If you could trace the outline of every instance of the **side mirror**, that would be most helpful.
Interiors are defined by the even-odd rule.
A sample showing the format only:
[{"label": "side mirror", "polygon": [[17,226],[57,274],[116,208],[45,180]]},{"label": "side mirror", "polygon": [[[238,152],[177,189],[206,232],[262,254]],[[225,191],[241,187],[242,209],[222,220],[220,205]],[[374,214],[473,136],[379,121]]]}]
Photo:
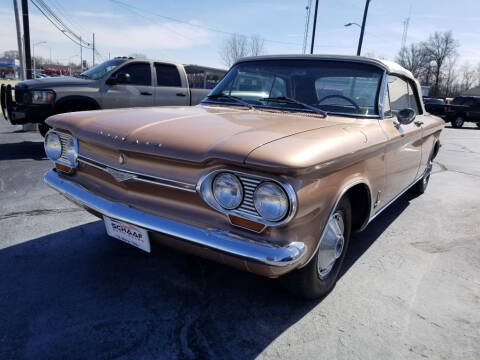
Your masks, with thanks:
[{"label": "side mirror", "polygon": [[397,117],[398,121],[400,124],[407,125],[411,123],[412,123],[416,116],[416,111],[410,108],[406,108],[399,111],[398,110]]},{"label": "side mirror", "polygon": [[115,73],[117,74],[113,74],[106,82],[108,85],[123,84],[127,84],[131,82],[130,74],[128,73]]}]

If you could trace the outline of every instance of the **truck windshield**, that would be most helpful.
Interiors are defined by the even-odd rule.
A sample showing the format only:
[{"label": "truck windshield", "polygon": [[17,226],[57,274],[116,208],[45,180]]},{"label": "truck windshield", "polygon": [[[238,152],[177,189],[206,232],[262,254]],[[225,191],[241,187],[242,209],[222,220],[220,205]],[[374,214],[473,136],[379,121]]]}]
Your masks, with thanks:
[{"label": "truck windshield", "polygon": [[[222,97],[221,94],[232,96],[247,102],[257,108],[265,107],[286,110],[305,111],[312,112],[312,107],[327,113],[367,116],[378,115],[378,96],[383,74],[383,70],[376,66],[362,63],[325,60],[267,60],[249,61],[235,65],[215,88],[204,102],[236,103],[226,96]],[[296,104],[292,100],[309,105],[310,108]]]},{"label": "truck windshield", "polygon": [[80,76],[90,79],[95,80],[97,80],[103,77],[103,76],[111,71],[127,60],[125,59],[113,59],[100,64],[82,73]]}]

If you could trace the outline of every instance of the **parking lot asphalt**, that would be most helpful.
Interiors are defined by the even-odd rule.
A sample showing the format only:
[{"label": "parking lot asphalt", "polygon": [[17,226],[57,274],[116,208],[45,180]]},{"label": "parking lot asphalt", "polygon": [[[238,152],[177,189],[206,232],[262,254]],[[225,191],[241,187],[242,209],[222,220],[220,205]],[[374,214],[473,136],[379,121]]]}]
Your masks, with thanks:
[{"label": "parking lot asphalt", "polygon": [[365,231],[354,236],[341,277],[332,292],[322,300],[304,301],[284,292],[276,281],[268,280],[155,245],[150,255],[106,236],[103,223],[66,200],[42,183],[42,175],[52,166],[44,156],[42,138],[38,133],[25,132],[0,120],[0,359],[195,359],[202,358],[237,359],[480,359],[480,129],[470,123],[463,129],[446,128],[442,136],[443,146],[437,159],[427,192],[419,198],[406,194],[369,225]]}]

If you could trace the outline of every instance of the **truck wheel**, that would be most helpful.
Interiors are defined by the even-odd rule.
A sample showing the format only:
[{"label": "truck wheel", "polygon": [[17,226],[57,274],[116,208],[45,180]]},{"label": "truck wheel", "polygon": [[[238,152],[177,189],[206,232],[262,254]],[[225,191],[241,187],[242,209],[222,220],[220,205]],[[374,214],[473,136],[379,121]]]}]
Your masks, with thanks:
[{"label": "truck wheel", "polygon": [[480,127],[480,123],[476,123],[476,125],[479,129]]},{"label": "truck wheel", "polygon": [[288,290],[294,294],[309,299],[313,299],[327,294],[334,286],[343,263],[349,244],[351,229],[351,205],[348,197],[343,197],[340,201],[327,223],[326,228],[317,250],[314,256],[306,266],[302,268],[285,275],[282,279]]},{"label": "truck wheel", "polygon": [[454,120],[453,119],[451,123],[454,128],[461,128],[463,125],[465,121],[463,116],[459,115]]},{"label": "truck wheel", "polygon": [[38,126],[38,130],[42,137],[45,137],[47,132],[51,129],[47,124],[43,123],[39,123]]}]

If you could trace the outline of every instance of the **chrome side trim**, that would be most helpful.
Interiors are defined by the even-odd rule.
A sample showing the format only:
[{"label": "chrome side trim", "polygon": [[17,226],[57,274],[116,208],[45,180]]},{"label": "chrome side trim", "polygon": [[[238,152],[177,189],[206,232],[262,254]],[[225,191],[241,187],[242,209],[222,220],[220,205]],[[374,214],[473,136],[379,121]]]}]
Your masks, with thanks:
[{"label": "chrome side trim", "polygon": [[227,231],[209,228],[203,228],[162,217],[130,207],[119,202],[111,201],[94,194],[78,184],[64,177],[59,176],[55,170],[49,170],[44,177],[44,182],[70,200],[80,206],[111,218],[133,224],[151,231],[167,235],[192,244],[248,261],[276,267],[281,267],[293,265],[299,262],[305,255],[307,248],[303,242],[292,242],[284,246],[272,243],[259,241]]},{"label": "chrome side trim", "polygon": [[360,180],[352,183],[343,188],[342,192],[340,194],[336,200],[330,212],[319,239],[317,242],[314,252],[313,252],[305,263],[298,268],[302,268],[304,267],[310,262],[317,252],[320,245],[322,239],[325,235],[327,230],[327,225],[329,221],[330,221],[334,214],[334,212],[338,204],[348,190],[357,185],[362,184],[366,185],[368,187],[370,194],[370,199],[371,197],[371,193],[370,186],[364,181]]},{"label": "chrome side trim", "polygon": [[[203,175],[198,182],[196,188],[198,193],[207,204],[216,210],[227,215],[235,215],[250,220],[254,221],[273,227],[283,225],[289,222],[294,216],[297,210],[297,196],[292,186],[288,183],[277,178],[272,178],[250,173],[224,168],[226,169],[218,169]],[[270,221],[265,219],[257,213],[255,208],[248,212],[248,205],[244,205],[245,199],[242,202],[240,206],[232,210],[228,210],[221,207],[214,198],[212,191],[212,182],[216,175],[222,172],[231,173],[237,175],[240,179],[244,187],[245,185],[243,178],[251,178],[255,180],[259,180],[258,185],[265,181],[269,181],[279,184],[286,193],[289,200],[289,208],[288,212],[284,218],[278,221]]]},{"label": "chrome side trim", "polygon": [[82,155],[78,155],[78,161],[106,172],[113,176],[109,169],[118,172],[133,175],[128,180],[144,182],[166,187],[187,191],[192,192],[196,192],[196,185],[194,184],[186,183],[174,180],[162,178],[154,176],[115,167],[105,164]]}]

